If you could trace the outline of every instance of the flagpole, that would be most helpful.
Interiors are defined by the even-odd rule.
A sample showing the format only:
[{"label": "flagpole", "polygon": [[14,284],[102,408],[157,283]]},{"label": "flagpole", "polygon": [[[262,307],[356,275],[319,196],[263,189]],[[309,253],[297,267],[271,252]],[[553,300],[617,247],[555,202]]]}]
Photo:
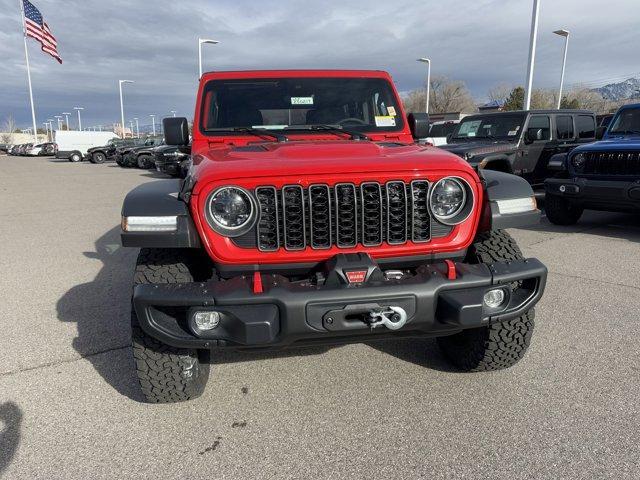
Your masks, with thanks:
[{"label": "flagpole", "polygon": [[23,33],[24,46],[25,50],[25,55],[27,70],[28,83],[33,127],[34,143],[38,143],[37,136],[37,128],[35,112],[32,89],[32,85],[30,71],[30,67],[27,44],[26,28],[24,10],[24,4],[22,0],[19,0],[21,10]]}]

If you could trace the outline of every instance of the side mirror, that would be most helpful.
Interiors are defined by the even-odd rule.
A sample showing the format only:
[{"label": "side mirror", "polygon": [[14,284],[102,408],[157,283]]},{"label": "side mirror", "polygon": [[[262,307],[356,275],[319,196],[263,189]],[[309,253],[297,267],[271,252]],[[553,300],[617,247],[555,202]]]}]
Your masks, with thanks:
[{"label": "side mirror", "polygon": [[601,126],[596,129],[596,140],[602,140],[607,130],[607,127],[605,126]]},{"label": "side mirror", "polygon": [[417,140],[423,138],[427,138],[429,135],[429,126],[430,128],[429,115],[426,113],[411,113],[407,117],[409,125],[413,138]]},{"label": "side mirror", "polygon": [[189,133],[188,120],[183,117],[169,117],[163,119],[164,136],[166,145],[179,146],[185,146],[189,145]]},{"label": "side mirror", "polygon": [[528,145],[533,143],[534,141],[529,130],[528,130],[524,132],[523,139],[524,144]]}]

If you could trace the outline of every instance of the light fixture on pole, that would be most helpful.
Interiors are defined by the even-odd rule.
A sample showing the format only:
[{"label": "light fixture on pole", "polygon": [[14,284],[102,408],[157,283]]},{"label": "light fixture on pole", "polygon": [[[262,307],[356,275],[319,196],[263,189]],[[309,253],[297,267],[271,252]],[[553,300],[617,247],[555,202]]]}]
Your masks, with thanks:
[{"label": "light fixture on pole", "polygon": [[427,64],[427,72],[426,93],[426,113],[429,113],[430,88],[431,66],[431,60],[423,57],[424,58],[420,58],[416,61]]},{"label": "light fixture on pole", "polygon": [[155,115],[148,115],[151,117],[152,121],[152,128],[154,138],[156,136],[155,121]]},{"label": "light fixture on pole", "polygon": [[125,83],[134,83],[133,81],[129,80],[119,80],[120,103],[121,111],[122,133],[122,138],[125,138],[125,129],[124,125],[125,125],[124,117],[123,96],[122,85]]},{"label": "light fixture on pole", "polygon": [[136,125],[136,137],[139,138],[140,138],[139,126],[139,122],[137,117],[134,117],[134,118]]},{"label": "light fixture on pole", "polygon": [[65,117],[65,121],[67,130],[70,130],[69,119],[69,115],[71,115],[71,113],[69,112],[62,112],[62,116],[63,114]]},{"label": "light fixture on pole", "polygon": [[531,25],[530,44],[527,75],[526,84],[524,104],[524,110],[530,110],[533,79],[537,38],[540,4],[540,0],[534,0],[533,5],[532,21]]},{"label": "light fixture on pole", "polygon": [[58,130],[61,130],[62,128],[62,117],[60,116],[54,116],[54,117],[57,121],[58,126]]},{"label": "light fixture on pole", "polygon": [[173,117],[177,117],[176,116],[177,111],[173,110],[169,111],[172,113]]},{"label": "light fixture on pole", "polygon": [[77,110],[78,120],[78,131],[82,131],[81,116],[80,111],[85,109],[83,108],[85,107],[73,107],[74,110]]},{"label": "light fixture on pole", "polygon": [[553,32],[555,34],[565,38],[565,42],[562,67],[560,85],[558,99],[557,108],[560,109],[561,107],[563,89],[564,83],[566,64],[567,58],[568,44],[570,32],[564,29],[560,29]]},{"label": "light fixture on pole", "polygon": [[197,78],[201,78],[203,73],[202,62],[202,45],[205,44],[219,44],[220,42],[215,40],[199,38],[199,77]]}]

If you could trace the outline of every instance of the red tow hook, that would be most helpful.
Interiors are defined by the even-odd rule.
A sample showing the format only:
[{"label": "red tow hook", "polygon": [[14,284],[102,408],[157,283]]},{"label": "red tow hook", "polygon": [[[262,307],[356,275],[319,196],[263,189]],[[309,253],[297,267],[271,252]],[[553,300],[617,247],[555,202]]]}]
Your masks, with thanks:
[{"label": "red tow hook", "polygon": [[259,271],[255,271],[254,273],[253,280],[253,293],[256,294],[262,294],[263,292],[263,285],[261,275]]},{"label": "red tow hook", "polygon": [[447,266],[447,276],[448,280],[456,280],[457,278],[457,274],[455,264],[452,260],[447,259],[446,261],[445,259],[445,263]]}]

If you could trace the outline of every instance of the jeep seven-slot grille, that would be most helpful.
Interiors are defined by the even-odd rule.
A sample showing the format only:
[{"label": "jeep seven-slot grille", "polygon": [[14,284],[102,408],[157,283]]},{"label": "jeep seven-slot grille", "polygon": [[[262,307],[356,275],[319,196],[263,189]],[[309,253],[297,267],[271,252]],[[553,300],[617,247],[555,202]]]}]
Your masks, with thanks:
[{"label": "jeep seven-slot grille", "polygon": [[585,163],[584,168],[581,173],[592,175],[640,175],[640,152],[636,151],[617,151],[613,152],[585,152]]},{"label": "jeep seven-slot grille", "polygon": [[294,251],[310,247],[314,249],[327,249],[332,247],[351,248],[360,244],[366,247],[374,247],[386,242],[392,245],[400,245],[408,241],[427,242],[432,238],[432,221],[428,207],[429,182],[422,180],[410,182],[394,181],[383,184],[376,182],[365,182],[360,185],[341,183],[331,187],[325,184],[315,184],[306,189],[298,185],[288,185],[279,190],[272,186],[257,187],[255,191],[260,213],[255,235],[257,246],[261,251],[275,251],[282,247]]}]

